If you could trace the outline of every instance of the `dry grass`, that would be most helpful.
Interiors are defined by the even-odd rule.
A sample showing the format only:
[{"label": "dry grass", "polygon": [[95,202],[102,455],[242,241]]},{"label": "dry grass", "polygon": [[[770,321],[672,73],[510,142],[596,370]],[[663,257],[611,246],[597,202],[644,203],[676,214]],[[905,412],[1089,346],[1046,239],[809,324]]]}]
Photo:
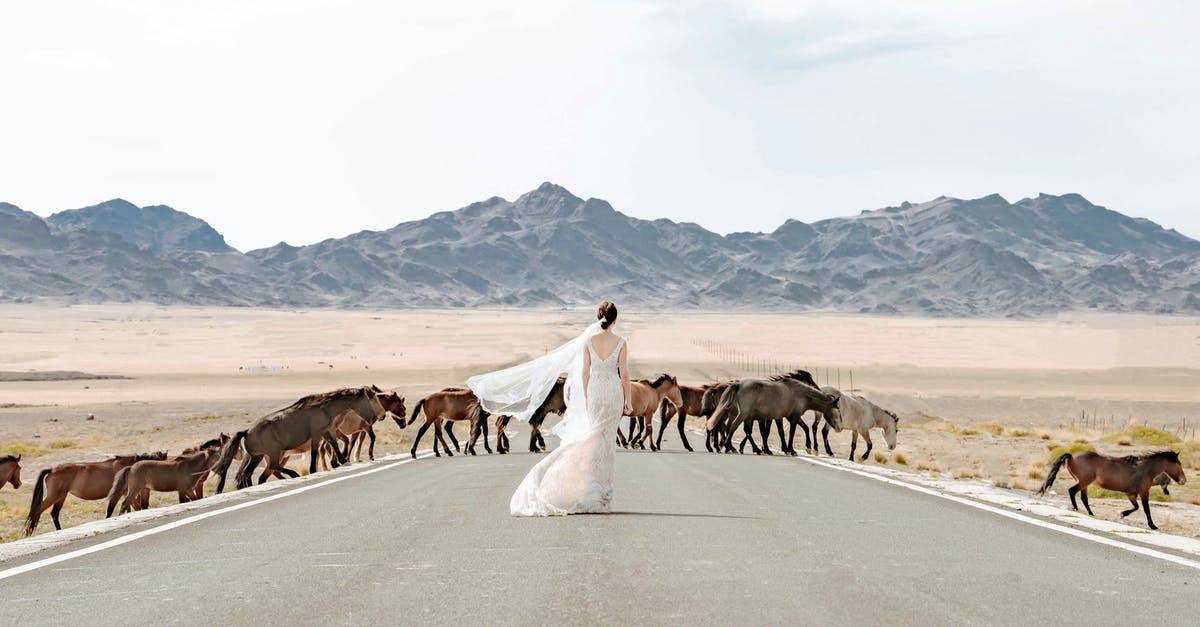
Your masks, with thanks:
[{"label": "dry grass", "polygon": [[1154,446],[1167,446],[1182,443],[1181,439],[1174,434],[1147,426],[1141,425],[1133,425],[1128,430],[1104,437],[1101,441],[1110,443],[1115,442],[1120,444],[1124,441],[1126,446],[1133,442],[1143,445]]},{"label": "dry grass", "polygon": [[903,453],[897,452],[893,454],[893,460],[896,464],[901,465],[907,465],[908,463],[906,456]]},{"label": "dry grass", "polygon": [[1005,431],[1004,427],[995,423],[982,423],[974,426],[979,430],[988,433],[994,436],[1001,436]]},{"label": "dry grass", "polygon": [[1096,451],[1096,448],[1086,440],[1078,439],[1067,445],[1061,445],[1051,444],[1047,446],[1049,453],[1047,460],[1048,464],[1052,463],[1064,454],[1068,453],[1073,454],[1085,451]]},{"label": "dry grass", "polygon": [[876,463],[883,464],[887,464],[887,458],[885,454],[878,452],[873,453],[873,458]]}]

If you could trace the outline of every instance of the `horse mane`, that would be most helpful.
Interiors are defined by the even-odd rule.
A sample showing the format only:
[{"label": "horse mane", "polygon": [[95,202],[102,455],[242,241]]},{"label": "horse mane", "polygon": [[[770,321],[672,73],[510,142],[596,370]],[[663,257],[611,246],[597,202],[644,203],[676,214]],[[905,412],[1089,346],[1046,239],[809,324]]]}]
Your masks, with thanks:
[{"label": "horse mane", "polygon": [[221,438],[217,437],[204,442],[196,447],[195,446],[195,450],[200,450],[205,449],[222,444]]},{"label": "horse mane", "polygon": [[320,405],[335,399],[364,393],[367,388],[359,387],[350,387],[348,388],[342,388],[327,392],[313,394],[302,398],[293,403],[288,409],[296,409]]},{"label": "horse mane", "polygon": [[1135,482],[1139,483],[1150,470],[1153,461],[1164,460],[1176,463],[1180,462],[1178,452],[1170,450],[1163,450],[1134,456],[1127,456],[1126,460],[1135,464],[1133,475]]},{"label": "horse mane", "polygon": [[0,463],[10,462],[17,462],[19,461],[15,455],[6,455],[4,456],[0,456]]},{"label": "horse mane", "polygon": [[134,457],[135,461],[154,460],[161,460],[166,458],[166,451],[159,451],[152,453],[137,453],[133,455],[125,456],[116,456],[119,457]]},{"label": "horse mane", "polygon": [[677,382],[675,377],[669,374],[664,373],[657,376],[658,377],[652,381],[647,379],[640,379],[637,381],[648,384],[651,388],[657,388],[664,384],[667,381]]},{"label": "horse mane", "polygon": [[819,389],[819,387],[809,372],[802,369],[798,369],[791,372],[771,376],[768,380],[776,381],[795,380],[815,388]]}]

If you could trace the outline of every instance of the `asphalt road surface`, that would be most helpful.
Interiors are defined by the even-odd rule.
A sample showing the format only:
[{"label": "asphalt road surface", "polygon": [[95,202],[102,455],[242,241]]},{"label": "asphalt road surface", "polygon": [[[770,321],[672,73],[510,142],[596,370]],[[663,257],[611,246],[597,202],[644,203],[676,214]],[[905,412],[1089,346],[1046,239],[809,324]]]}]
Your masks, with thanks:
[{"label": "asphalt road surface", "polygon": [[[934,497],[792,459],[682,452],[674,436],[670,451],[618,453],[614,514],[541,519],[510,518],[507,500],[535,457],[527,453],[419,460],[213,517],[107,549],[0,580],[0,624],[136,624],[148,621],[193,624],[479,624],[623,623],[630,624],[875,624],[904,625],[1142,623],[1196,624],[1195,595],[1200,589],[1200,571],[1071,537]],[[170,522],[168,518],[0,564],[0,571]],[[512,442],[520,449],[528,439],[520,434]]]}]

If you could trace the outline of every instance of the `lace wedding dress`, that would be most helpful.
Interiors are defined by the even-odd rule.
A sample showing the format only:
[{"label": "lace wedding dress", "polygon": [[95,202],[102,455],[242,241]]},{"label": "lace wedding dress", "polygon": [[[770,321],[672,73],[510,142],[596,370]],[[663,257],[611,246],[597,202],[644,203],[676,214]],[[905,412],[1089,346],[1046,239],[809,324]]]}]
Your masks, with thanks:
[{"label": "lace wedding dress", "polygon": [[585,348],[590,354],[591,367],[586,397],[586,424],[577,427],[577,435],[570,441],[565,441],[531,469],[513,495],[510,504],[510,514],[520,516],[544,516],[580,513],[608,513],[610,509],[615,448],[615,432],[623,411],[624,397],[617,366],[618,356],[624,345],[624,339],[620,337],[614,351],[602,360],[588,337]]}]

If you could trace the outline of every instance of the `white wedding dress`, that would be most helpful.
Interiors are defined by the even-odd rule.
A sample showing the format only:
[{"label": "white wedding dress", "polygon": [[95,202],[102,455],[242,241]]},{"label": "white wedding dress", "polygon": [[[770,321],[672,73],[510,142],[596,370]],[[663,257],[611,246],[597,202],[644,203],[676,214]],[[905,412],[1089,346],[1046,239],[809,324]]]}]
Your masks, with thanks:
[{"label": "white wedding dress", "polygon": [[585,348],[590,354],[590,374],[586,395],[586,423],[575,427],[576,435],[569,440],[565,438],[561,444],[531,469],[513,495],[510,504],[510,514],[517,516],[546,516],[582,513],[608,513],[611,507],[616,428],[622,415],[624,396],[617,366],[619,355],[624,345],[624,338],[619,338],[615,350],[605,359],[601,359],[588,337]]}]

